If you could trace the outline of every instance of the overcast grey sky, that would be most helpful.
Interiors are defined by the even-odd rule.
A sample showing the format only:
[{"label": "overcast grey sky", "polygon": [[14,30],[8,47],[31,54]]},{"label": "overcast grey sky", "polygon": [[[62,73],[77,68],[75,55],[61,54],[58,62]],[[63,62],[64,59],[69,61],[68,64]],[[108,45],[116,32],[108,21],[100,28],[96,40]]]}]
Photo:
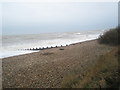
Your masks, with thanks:
[{"label": "overcast grey sky", "polygon": [[48,2],[38,3],[14,3],[16,2],[12,3],[13,2],[9,3],[3,3],[2,6],[2,18],[3,34],[27,34],[53,32],[69,32],[73,31],[73,32],[77,31],[86,30],[96,30],[113,28],[117,26],[118,24],[118,6],[117,2],[52,2],[46,3]]},{"label": "overcast grey sky", "polygon": [[[2,4],[0,4],[0,36],[3,36],[2,35]],[[0,38],[1,38],[2,37],[0,37]]]}]

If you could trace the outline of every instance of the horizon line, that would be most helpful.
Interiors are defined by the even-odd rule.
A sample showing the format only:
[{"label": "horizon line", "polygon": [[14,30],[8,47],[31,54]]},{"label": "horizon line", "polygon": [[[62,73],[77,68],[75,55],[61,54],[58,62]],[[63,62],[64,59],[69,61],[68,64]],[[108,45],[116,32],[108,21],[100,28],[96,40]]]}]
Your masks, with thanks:
[{"label": "horizon line", "polygon": [[119,0],[1,0],[0,2],[4,3],[11,2],[20,2],[18,3],[23,2],[33,2],[31,3],[36,2],[40,2],[42,3],[47,2],[45,3],[49,2],[47,3],[54,2],[60,2],[58,3],[63,2],[119,2]]}]

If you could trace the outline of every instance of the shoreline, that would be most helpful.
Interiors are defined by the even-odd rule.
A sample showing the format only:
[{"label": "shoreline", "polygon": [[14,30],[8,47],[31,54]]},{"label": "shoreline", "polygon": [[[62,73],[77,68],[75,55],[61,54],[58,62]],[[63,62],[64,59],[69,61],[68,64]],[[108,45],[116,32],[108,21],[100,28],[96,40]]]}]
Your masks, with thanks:
[{"label": "shoreline", "polygon": [[[49,48],[45,48],[41,50],[30,50],[30,49],[28,50],[27,49],[24,49],[24,50],[19,50],[19,51],[26,51],[30,53],[23,53],[24,54],[14,55],[14,56],[3,57],[3,58],[0,58],[0,59],[4,59],[4,58],[16,57],[16,56],[21,56],[21,55],[28,55],[28,54],[36,53],[36,52],[40,52],[44,50],[54,49],[53,48],[62,48],[62,47],[66,47],[71,45],[76,45],[77,44],[85,43],[85,42],[93,41],[98,39],[86,40],[86,41],[82,41],[82,42],[76,42],[76,43],[73,43],[69,45],[63,46],[62,47],[61,46],[53,47],[51,48],[50,46]],[[29,52],[30,51],[30,52]]]},{"label": "shoreline", "polygon": [[48,49],[42,51],[29,54],[16,56],[2,59],[3,73],[3,88],[44,88],[60,88],[62,84],[64,76],[65,76],[70,73],[68,72],[73,72],[79,70],[80,73],[82,74],[89,69],[89,67],[93,66],[97,61],[96,59],[112,50],[115,47],[100,44],[96,41],[98,40],[90,40],[92,41],[87,41],[80,43],[75,44],[65,47],[56,48]]}]

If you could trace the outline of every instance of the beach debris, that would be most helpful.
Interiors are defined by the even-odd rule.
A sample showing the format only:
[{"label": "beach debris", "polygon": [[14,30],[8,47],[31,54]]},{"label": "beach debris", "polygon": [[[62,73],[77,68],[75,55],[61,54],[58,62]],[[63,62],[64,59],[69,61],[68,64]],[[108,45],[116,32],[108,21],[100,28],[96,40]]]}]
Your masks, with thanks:
[{"label": "beach debris", "polygon": [[46,53],[41,54],[44,55],[50,55],[55,53],[48,52]]},{"label": "beach debris", "polygon": [[62,48],[58,49],[61,50],[65,50]]}]

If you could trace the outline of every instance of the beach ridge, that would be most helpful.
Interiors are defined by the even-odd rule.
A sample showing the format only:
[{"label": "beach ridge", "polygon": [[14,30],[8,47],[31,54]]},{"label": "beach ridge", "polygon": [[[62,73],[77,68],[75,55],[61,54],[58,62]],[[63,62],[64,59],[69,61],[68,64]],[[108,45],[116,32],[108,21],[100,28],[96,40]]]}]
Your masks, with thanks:
[{"label": "beach ridge", "polygon": [[81,43],[73,44],[72,45],[58,48],[55,48],[43,50],[39,52],[36,52],[28,54],[16,56],[5,58],[2,59],[3,71],[3,87],[8,88],[8,87],[17,88],[25,88],[29,87],[34,88],[44,88],[48,87],[49,88],[53,87],[56,88],[61,87],[63,78],[67,73],[72,71],[75,70],[80,69],[80,71],[81,73],[86,70],[89,68],[87,67],[94,65],[95,61],[96,63],[96,58],[107,53],[115,47],[110,46],[102,45],[104,44],[99,44],[97,40],[92,40],[90,41],[86,41]]}]

